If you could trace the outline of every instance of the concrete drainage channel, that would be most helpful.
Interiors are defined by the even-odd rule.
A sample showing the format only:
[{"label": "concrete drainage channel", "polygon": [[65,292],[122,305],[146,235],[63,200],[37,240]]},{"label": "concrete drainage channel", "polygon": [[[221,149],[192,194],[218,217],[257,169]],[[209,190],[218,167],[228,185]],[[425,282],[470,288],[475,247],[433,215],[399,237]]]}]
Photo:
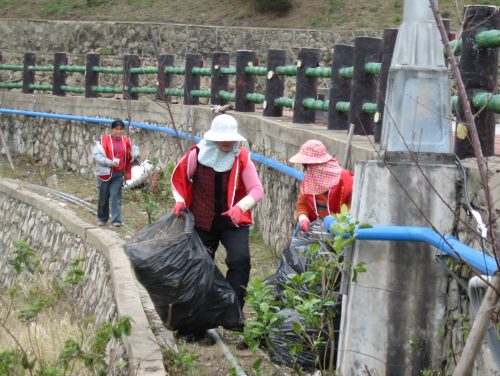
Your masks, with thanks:
[{"label": "concrete drainage channel", "polygon": [[[168,348],[178,354],[178,349],[171,331],[167,330],[164,326],[147,292],[141,284],[134,278],[135,283],[137,288],[144,311],[148,320],[156,329],[154,332],[158,345],[163,348]],[[57,191],[48,187],[29,183],[22,183],[23,186],[49,194],[76,205],[96,214],[96,210],[92,204],[77,197],[63,192]],[[232,367],[235,371],[237,376],[246,376],[246,374],[239,365],[236,359],[229,349],[225,344],[215,329],[211,329],[207,332],[213,337],[215,341],[222,350],[224,355]],[[137,375],[160,375],[156,372],[152,373],[153,368],[149,367],[143,372],[138,369]],[[3,179],[12,185],[19,184],[19,181],[10,179]],[[129,236],[133,235],[131,228],[124,224],[123,225]]]}]

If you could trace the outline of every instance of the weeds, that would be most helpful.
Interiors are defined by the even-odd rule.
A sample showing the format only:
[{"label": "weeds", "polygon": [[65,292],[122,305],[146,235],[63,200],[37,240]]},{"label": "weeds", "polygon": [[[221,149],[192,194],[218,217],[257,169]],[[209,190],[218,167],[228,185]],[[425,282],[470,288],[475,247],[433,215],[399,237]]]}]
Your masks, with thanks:
[{"label": "weeds", "polygon": [[[0,295],[0,357],[0,375],[28,375],[49,376],[76,375],[107,375],[111,370],[106,361],[110,355],[108,344],[124,335],[131,335],[131,319],[127,317],[120,317],[113,323],[107,323],[97,328],[92,328],[83,320],[79,323],[68,317],[67,311],[72,309],[65,287],[79,285],[82,281],[85,273],[81,266],[83,259],[73,259],[70,264],[70,270],[61,281],[56,279],[44,285],[43,280],[47,278],[41,268],[37,253],[26,241],[16,241],[8,264],[14,276],[12,286],[7,289],[5,294]],[[112,365],[116,371],[127,367],[126,363],[117,361]],[[29,277],[33,282],[27,284],[22,277]]]},{"label": "weeds", "polygon": [[184,348],[180,348],[178,353],[175,352],[168,348],[164,350],[164,356],[165,368],[169,370],[169,375],[174,376],[185,376],[183,375],[189,376],[194,374],[196,370],[194,363],[195,358],[196,360],[196,355],[188,351]]},{"label": "weeds", "polygon": [[270,284],[258,279],[250,283],[247,289],[246,303],[254,312],[254,318],[245,322],[246,331],[243,338],[253,352],[260,346],[273,346],[271,334],[282,331],[284,319],[291,319],[290,312],[295,312],[299,319],[293,320],[292,327],[293,333],[281,333],[280,340],[287,343],[278,345],[286,349],[293,360],[291,365],[298,370],[302,367],[298,358],[305,352],[314,357],[317,368],[325,369],[333,373],[336,336],[335,325],[337,300],[341,273],[345,273],[355,279],[359,273],[366,271],[363,264],[351,266],[343,262],[343,250],[354,242],[354,231],[357,223],[349,218],[345,205],[340,214],[335,216],[337,221],[332,227],[332,233],[336,234],[333,239],[326,242],[311,242],[303,255],[307,260],[307,270],[299,274],[289,274],[281,287],[278,283]]}]

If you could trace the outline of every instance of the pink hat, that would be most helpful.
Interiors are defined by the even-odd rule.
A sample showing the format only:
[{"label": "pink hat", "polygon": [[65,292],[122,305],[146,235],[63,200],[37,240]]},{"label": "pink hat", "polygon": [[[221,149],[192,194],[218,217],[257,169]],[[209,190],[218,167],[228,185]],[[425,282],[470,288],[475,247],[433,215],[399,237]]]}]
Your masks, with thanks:
[{"label": "pink hat", "polygon": [[312,164],[318,164],[327,162],[333,158],[328,152],[324,144],[317,140],[307,140],[301,147],[299,152],[288,160],[293,163]]}]

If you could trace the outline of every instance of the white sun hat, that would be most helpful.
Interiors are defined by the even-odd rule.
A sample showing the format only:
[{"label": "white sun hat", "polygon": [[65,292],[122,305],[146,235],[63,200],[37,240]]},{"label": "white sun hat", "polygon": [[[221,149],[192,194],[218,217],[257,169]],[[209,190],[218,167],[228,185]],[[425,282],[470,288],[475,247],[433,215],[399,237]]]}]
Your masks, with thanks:
[{"label": "white sun hat", "polygon": [[246,139],[238,133],[238,126],[237,122],[235,118],[226,114],[222,114],[215,117],[212,121],[210,130],[206,132],[203,136],[205,140],[218,142],[219,141],[246,141]]}]

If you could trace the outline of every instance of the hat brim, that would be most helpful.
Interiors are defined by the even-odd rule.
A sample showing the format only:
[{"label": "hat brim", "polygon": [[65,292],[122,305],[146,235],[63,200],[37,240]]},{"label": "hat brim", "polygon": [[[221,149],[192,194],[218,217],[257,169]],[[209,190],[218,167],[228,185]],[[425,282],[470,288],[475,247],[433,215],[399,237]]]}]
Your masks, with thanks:
[{"label": "hat brim", "polygon": [[333,159],[334,158],[330,155],[325,155],[321,157],[317,157],[305,156],[300,153],[297,153],[297,154],[293,156],[288,160],[292,163],[311,164],[315,164],[324,163],[329,161]]},{"label": "hat brim", "polygon": [[203,137],[205,140],[217,142],[222,141],[246,141],[246,139],[238,133],[236,132],[221,132],[210,130],[205,133]]}]

